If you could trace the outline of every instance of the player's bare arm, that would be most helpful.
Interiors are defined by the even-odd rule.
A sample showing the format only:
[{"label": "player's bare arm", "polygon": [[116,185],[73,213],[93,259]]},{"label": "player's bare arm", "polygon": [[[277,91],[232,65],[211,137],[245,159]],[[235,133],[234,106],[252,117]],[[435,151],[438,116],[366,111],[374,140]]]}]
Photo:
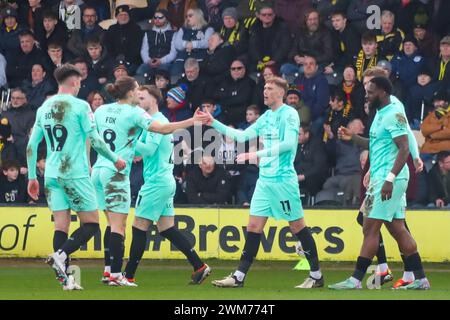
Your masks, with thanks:
[{"label": "player's bare arm", "polygon": [[381,196],[382,200],[388,200],[391,198],[393,189],[393,180],[400,172],[404,167],[409,156],[409,148],[408,139],[407,135],[403,135],[393,139],[398,149],[399,150],[393,167],[391,170],[389,175],[393,176],[393,179],[388,178],[384,183],[381,192]]}]

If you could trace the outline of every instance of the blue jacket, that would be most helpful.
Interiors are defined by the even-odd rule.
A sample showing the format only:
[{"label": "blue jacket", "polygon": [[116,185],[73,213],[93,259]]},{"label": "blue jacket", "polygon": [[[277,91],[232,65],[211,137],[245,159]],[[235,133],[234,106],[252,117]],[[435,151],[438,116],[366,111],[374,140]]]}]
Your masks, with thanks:
[{"label": "blue jacket", "polygon": [[302,100],[310,109],[312,114],[312,119],[313,121],[320,117],[324,115],[329,103],[329,86],[327,81],[324,75],[318,72],[316,75],[310,78],[306,78],[303,74],[294,81],[296,85],[301,92]]},{"label": "blue jacket", "polygon": [[425,59],[417,52],[411,56],[407,56],[402,52],[393,57],[391,62],[392,66],[392,75],[396,77],[400,80],[403,85],[404,90],[408,90],[412,86],[417,83],[417,77],[424,65]]},{"label": "blue jacket", "polygon": [[432,100],[434,92],[438,89],[438,82],[431,82],[424,86],[417,84],[411,86],[408,92],[405,103],[405,108],[409,122],[413,122],[415,120],[420,121],[421,113],[422,101],[424,101],[425,106],[423,115],[425,119],[429,112],[433,110]]}]

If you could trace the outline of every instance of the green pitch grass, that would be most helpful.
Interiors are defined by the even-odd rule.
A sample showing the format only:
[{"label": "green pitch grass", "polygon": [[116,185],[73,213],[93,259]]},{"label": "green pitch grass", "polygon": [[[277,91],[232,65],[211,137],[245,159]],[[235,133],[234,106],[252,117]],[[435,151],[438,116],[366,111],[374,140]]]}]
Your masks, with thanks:
[{"label": "green pitch grass", "polygon": [[[53,271],[40,260],[0,260],[0,299],[158,299],[201,299],[233,300],[244,299],[273,299],[278,300],[333,299],[450,299],[450,264],[431,264],[425,266],[432,286],[431,291],[390,291],[390,285],[385,285],[382,290],[332,291],[326,288],[309,290],[294,289],[294,286],[302,282],[307,275],[307,271],[293,271],[294,262],[257,262],[253,267],[243,288],[216,288],[211,285],[211,280],[221,278],[229,274],[236,265],[236,261],[222,261],[216,260],[208,261],[213,270],[211,276],[200,286],[186,285],[190,279],[191,268],[183,261],[143,261],[141,266],[136,276],[139,287],[135,288],[117,287],[109,287],[101,284],[100,280],[102,273],[102,262],[93,260],[89,261],[72,261],[82,269],[81,284],[85,290],[79,291],[64,292],[55,279]],[[352,264],[346,263],[326,263],[322,265],[326,281],[326,285],[343,280],[351,274]],[[392,265],[395,279],[401,276],[400,265]]]}]

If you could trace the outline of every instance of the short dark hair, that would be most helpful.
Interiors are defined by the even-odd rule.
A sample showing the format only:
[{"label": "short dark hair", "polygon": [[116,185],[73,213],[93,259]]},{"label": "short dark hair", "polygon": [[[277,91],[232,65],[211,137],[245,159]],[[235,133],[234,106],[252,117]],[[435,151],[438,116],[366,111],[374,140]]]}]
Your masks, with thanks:
[{"label": "short dark hair", "polygon": [[20,166],[18,162],[14,160],[4,160],[2,164],[2,170],[6,171],[12,168],[17,168],[15,169],[20,170]]},{"label": "short dark hair", "polygon": [[377,88],[383,90],[387,95],[391,95],[392,91],[392,84],[390,80],[388,78],[384,77],[376,77],[369,81],[374,84],[375,84]]},{"label": "short dark hair", "polygon": [[45,19],[47,18],[48,19],[58,20],[58,16],[51,10],[45,10],[43,13],[42,18]]},{"label": "short dark hair", "polygon": [[330,89],[330,100],[334,101],[335,100],[337,99],[340,102],[345,102],[346,98],[345,94],[342,89],[336,86],[331,86]]},{"label": "short dark hair", "polygon": [[139,87],[139,91],[146,91],[152,96],[159,102],[162,98],[161,90],[159,89],[154,85],[143,85]]},{"label": "short dark hair", "polygon": [[246,110],[247,111],[252,111],[256,114],[260,115],[260,108],[255,104],[251,104],[253,105],[249,105]]},{"label": "short dark hair", "polygon": [[449,155],[450,157],[450,151],[442,151],[437,154],[437,161],[439,162],[443,162]]},{"label": "short dark hair", "polygon": [[201,100],[201,104],[210,104],[215,105],[216,103],[216,101],[212,98],[206,97]]},{"label": "short dark hair", "polygon": [[63,65],[57,68],[54,72],[54,77],[59,85],[60,84],[61,84],[69,78],[74,76],[81,77],[81,73],[79,69],[75,66],[71,64],[63,64]]},{"label": "short dark hair", "polygon": [[376,34],[372,31],[368,31],[364,33],[363,34],[361,38],[361,43],[374,42],[376,43],[377,41]]},{"label": "short dark hair", "polygon": [[85,11],[88,10],[94,10],[96,14],[97,15],[98,15],[97,12],[96,8],[92,6],[88,5],[86,6],[82,9],[82,11],[83,15]]},{"label": "short dark hair", "polygon": [[86,48],[92,45],[98,45],[102,46],[102,42],[100,38],[97,36],[93,36],[89,37],[86,43]]},{"label": "short dark hair", "polygon": [[61,49],[63,48],[63,44],[60,42],[56,40],[55,40],[48,43],[47,48],[48,49],[52,49],[61,48]]},{"label": "short dark hair", "polygon": [[24,30],[19,33],[19,38],[27,36],[31,36],[34,40],[35,38],[35,36],[33,32],[29,30]]},{"label": "short dark hair", "polygon": [[337,10],[333,11],[330,15],[330,17],[336,16],[337,15],[341,15],[343,18],[347,18],[347,15],[344,11]]},{"label": "short dark hair", "polygon": [[306,135],[306,133],[310,133],[310,126],[307,124],[301,124],[300,127],[304,132]]},{"label": "short dark hair", "polygon": [[78,57],[76,58],[71,62],[73,65],[83,63],[87,66],[88,66],[88,62],[82,57]]}]

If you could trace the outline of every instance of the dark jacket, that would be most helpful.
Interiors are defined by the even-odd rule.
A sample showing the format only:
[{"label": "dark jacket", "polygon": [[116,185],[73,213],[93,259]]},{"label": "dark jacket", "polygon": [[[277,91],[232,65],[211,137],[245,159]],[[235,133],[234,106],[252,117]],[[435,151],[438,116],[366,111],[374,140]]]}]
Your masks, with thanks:
[{"label": "dark jacket", "polygon": [[18,153],[18,160],[21,165],[26,165],[26,157],[25,153],[27,144],[29,139],[28,134],[33,126],[35,121],[35,111],[32,110],[30,106],[26,105],[18,108],[12,108],[2,113],[2,117],[7,118],[11,126],[11,130],[16,148]]},{"label": "dark jacket", "polygon": [[440,199],[444,200],[446,206],[450,203],[450,174],[447,173],[447,176],[444,176],[440,170],[438,162],[433,167],[428,174],[429,198],[429,202],[435,203],[436,199]]},{"label": "dark jacket", "polygon": [[107,51],[106,47],[103,47],[102,54],[99,60],[95,63],[89,55],[86,56],[86,61],[88,62],[89,74],[96,78],[97,80],[100,78],[105,78],[110,79],[113,75],[113,67],[114,63],[113,59],[111,59]]},{"label": "dark jacket", "polygon": [[316,120],[318,117],[323,116],[328,105],[329,101],[329,88],[328,83],[324,75],[318,72],[316,75],[310,78],[306,78],[303,73],[299,78],[296,79],[295,83],[298,88],[301,92],[302,99],[306,105],[310,108],[312,115],[312,121]]},{"label": "dark jacket", "polygon": [[245,27],[243,21],[239,21],[235,27],[236,28],[229,29],[224,26],[221,27],[220,32],[224,40],[224,45],[228,45],[233,47],[237,56],[245,55],[248,51],[249,39],[249,35],[248,31]]},{"label": "dark jacket", "polygon": [[99,25],[95,25],[93,29],[88,29],[84,26],[79,30],[73,30],[70,37],[69,41],[67,43],[67,49],[75,56],[84,56],[86,53],[86,48],[87,40],[91,38],[98,38],[104,43],[105,32]]},{"label": "dark jacket", "polygon": [[93,75],[89,74],[87,78],[86,79],[81,81],[81,87],[77,97],[81,99],[86,100],[90,92],[101,89],[101,85],[99,83],[97,78]]},{"label": "dark jacket", "polygon": [[0,203],[26,203],[28,198],[27,193],[27,186],[25,177],[19,173],[17,180],[9,182],[6,177],[2,174],[0,178]]},{"label": "dark jacket", "polygon": [[360,165],[360,154],[362,150],[351,142],[339,140],[335,137],[334,139],[329,139],[325,145],[328,155],[328,159],[335,168],[335,174],[347,176],[355,174],[360,174],[361,170]]},{"label": "dark jacket", "polygon": [[37,110],[43,103],[46,99],[47,94],[55,90],[56,88],[53,83],[53,82],[46,78],[41,82],[35,86],[32,85],[32,81],[27,79],[22,83],[22,88],[25,92],[27,97],[28,103],[33,110]]},{"label": "dark jacket", "polygon": [[248,56],[249,54],[249,66],[252,71],[256,69],[258,62],[263,60],[264,56],[268,56],[280,66],[287,58],[291,45],[291,36],[287,25],[279,18],[275,18],[275,20],[270,28],[264,28],[260,20],[256,21],[250,32],[249,47]]},{"label": "dark jacket", "polygon": [[228,173],[224,169],[217,165],[212,174],[208,177],[204,177],[199,167],[197,167],[188,174],[186,191],[188,200],[190,204],[226,204],[231,195],[230,188],[231,188],[230,179]]},{"label": "dark jacket", "polygon": [[353,63],[357,56],[361,46],[360,36],[356,30],[348,23],[346,27],[342,32],[334,31],[333,38],[335,41],[335,51],[337,54],[334,60],[336,66],[335,70],[339,71],[343,71],[346,65],[353,64]]},{"label": "dark jacket", "polygon": [[130,21],[127,25],[122,25],[116,24],[111,26],[106,32],[104,41],[112,58],[115,59],[122,55],[124,56],[125,60],[135,65],[137,65],[141,63],[140,51],[142,43],[143,34],[141,30],[137,24]]},{"label": "dark jacket", "polygon": [[425,59],[417,52],[411,56],[407,56],[403,53],[398,54],[393,58],[391,62],[392,66],[392,74],[400,80],[403,86],[403,90],[407,90],[417,82],[417,77],[420,72],[425,64]]},{"label": "dark jacket", "polygon": [[30,53],[26,54],[21,50],[7,64],[6,72],[9,86],[14,87],[20,86],[25,79],[31,75],[31,70],[33,65],[37,63],[43,65],[47,71],[47,64],[46,55],[38,48],[34,47]]},{"label": "dark jacket", "polygon": [[389,60],[390,60],[397,54],[402,50],[403,44],[403,40],[405,36],[402,30],[398,29],[393,29],[389,34],[384,34],[380,33],[377,38],[379,53],[384,56]]},{"label": "dark jacket", "polygon": [[222,44],[212,53],[208,52],[206,56],[200,65],[201,74],[212,81],[216,85],[220,83],[225,77],[228,72],[231,65],[235,57],[235,52],[234,47]]},{"label": "dark jacket", "polygon": [[[20,24],[25,26],[29,29],[33,31],[37,38],[46,32],[43,25],[43,12],[48,9],[44,6],[46,1],[41,1],[41,7],[37,8],[33,11],[32,11],[29,5],[29,1],[23,1],[19,5],[18,15],[19,15],[18,19]],[[29,23],[28,16],[31,10],[31,14],[34,22],[34,29]]]},{"label": "dark jacket", "polygon": [[320,27],[317,32],[311,34],[306,28],[301,31],[296,37],[293,45],[289,54],[289,59],[295,63],[294,56],[298,55],[302,56],[307,55],[311,55],[315,57],[318,64],[324,64],[328,65],[334,58],[334,48],[331,34],[329,30],[324,27]]},{"label": "dark jacket", "polygon": [[12,63],[17,55],[21,52],[20,44],[19,35],[22,31],[26,30],[25,27],[18,25],[16,29],[8,32],[3,23],[0,32],[0,51],[5,57],[8,63]]},{"label": "dark jacket", "polygon": [[185,84],[187,88],[186,97],[186,104],[189,109],[194,110],[201,105],[203,99],[206,97],[211,95],[211,92],[208,90],[209,86],[208,80],[206,77],[199,75],[199,77],[193,81],[189,81],[186,77],[181,78],[176,85]]},{"label": "dark jacket", "polygon": [[52,33],[47,37],[45,29],[42,34],[37,35],[37,41],[39,42],[41,50],[45,52],[47,51],[48,44],[53,43],[55,42],[61,44],[64,48],[66,45],[66,43],[69,37],[68,31],[66,26],[62,21],[58,21]]},{"label": "dark jacket", "polygon": [[305,180],[302,186],[306,187],[308,192],[315,195],[321,188],[327,176],[327,161],[325,149],[323,143],[320,139],[311,139],[304,144],[298,144],[296,156],[294,161],[294,165],[297,175],[305,175]]},{"label": "dark jacket", "polygon": [[439,84],[431,82],[425,86],[422,86],[418,84],[413,85],[406,96],[405,109],[409,122],[416,120],[420,121],[421,119],[422,102],[424,102],[424,106],[423,119],[428,115],[428,113],[434,109],[432,102],[433,95],[436,90]]},{"label": "dark jacket", "polygon": [[165,27],[161,28],[156,28],[155,26],[150,30],[146,31],[143,40],[143,46],[147,45],[148,50],[145,54],[152,59],[160,59],[166,56],[171,52],[172,42],[173,37],[175,32],[170,25],[166,25]]},{"label": "dark jacket", "polygon": [[[365,96],[366,94],[365,90],[363,86],[360,82],[357,81],[354,85],[352,90],[349,96],[350,101],[352,105],[351,109],[354,116],[355,117],[360,119],[364,119],[366,117],[364,109]],[[342,84],[342,89],[348,101],[348,98],[346,93],[344,89],[344,84]]]},{"label": "dark jacket", "polygon": [[253,80],[246,76],[242,79],[234,80],[231,76],[227,76],[216,89],[213,96],[222,107],[225,115],[229,122],[237,125],[245,120],[246,112],[246,108],[250,105],[255,84]]}]

